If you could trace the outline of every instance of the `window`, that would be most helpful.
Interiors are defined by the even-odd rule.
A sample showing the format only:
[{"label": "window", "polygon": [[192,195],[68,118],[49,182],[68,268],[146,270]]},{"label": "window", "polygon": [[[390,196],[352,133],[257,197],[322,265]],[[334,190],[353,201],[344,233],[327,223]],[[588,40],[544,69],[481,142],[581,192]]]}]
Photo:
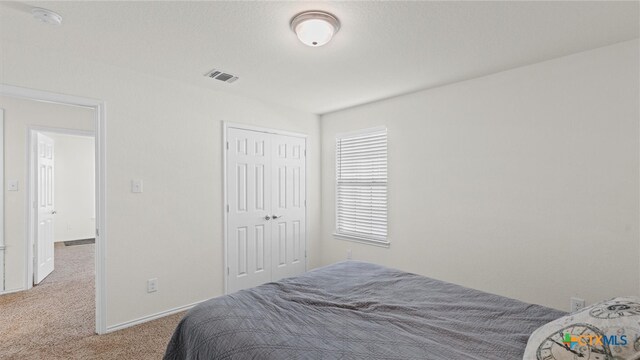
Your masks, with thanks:
[{"label": "window", "polygon": [[339,135],[336,140],[336,237],[385,246],[389,245],[387,238],[387,130],[383,128],[375,128],[347,134]]}]

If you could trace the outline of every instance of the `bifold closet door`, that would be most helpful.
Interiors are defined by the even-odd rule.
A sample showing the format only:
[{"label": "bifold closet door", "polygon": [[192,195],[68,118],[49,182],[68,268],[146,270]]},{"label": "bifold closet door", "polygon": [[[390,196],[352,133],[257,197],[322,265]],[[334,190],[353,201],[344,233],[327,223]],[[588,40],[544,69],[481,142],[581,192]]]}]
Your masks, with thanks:
[{"label": "bifold closet door", "polygon": [[227,292],[231,293],[238,290],[255,286],[271,281],[271,225],[270,221],[271,209],[271,138],[270,134],[233,128],[229,128],[227,134],[228,147],[226,168],[228,213],[227,220]]}]

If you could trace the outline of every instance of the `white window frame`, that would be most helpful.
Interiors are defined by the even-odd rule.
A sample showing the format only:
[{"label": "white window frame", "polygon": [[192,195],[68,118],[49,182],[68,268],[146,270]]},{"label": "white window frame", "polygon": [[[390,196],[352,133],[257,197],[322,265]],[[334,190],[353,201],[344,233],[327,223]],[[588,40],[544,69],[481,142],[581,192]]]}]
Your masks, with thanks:
[{"label": "white window frame", "polygon": [[[333,235],[336,239],[351,241],[366,244],[384,247],[390,247],[390,242],[388,232],[389,191],[388,186],[388,169],[387,172],[386,190],[387,198],[386,210],[387,222],[387,235],[383,238],[375,236],[368,236],[364,234],[362,236],[349,233],[341,233],[338,229],[339,218],[338,203],[338,168],[338,159],[337,146],[334,158],[335,182],[334,194],[335,208],[335,217],[334,221],[335,229]],[[369,128],[350,132],[342,133],[336,135],[336,145],[339,140],[347,138],[360,136],[378,132],[385,132],[387,144],[386,145],[388,150],[388,133],[387,128],[383,126]],[[387,156],[387,167],[388,165],[388,154]]]}]

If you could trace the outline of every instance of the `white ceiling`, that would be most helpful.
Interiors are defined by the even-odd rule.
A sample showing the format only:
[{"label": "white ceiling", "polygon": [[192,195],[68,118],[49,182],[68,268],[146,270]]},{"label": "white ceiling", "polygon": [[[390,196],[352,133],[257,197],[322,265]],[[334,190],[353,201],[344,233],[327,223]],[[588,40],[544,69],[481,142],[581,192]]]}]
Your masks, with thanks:
[{"label": "white ceiling", "polygon": [[[0,39],[36,45],[44,50],[51,49],[73,56],[127,68],[200,86],[272,102],[315,113],[324,113],[388,97],[499,71],[639,37],[639,2],[584,1],[574,2],[218,2],[174,2],[36,2],[0,4]],[[319,48],[310,48],[300,43],[289,28],[289,21],[297,12],[315,9],[330,11],[341,20],[342,27],[331,43]],[[40,6],[59,12],[64,18],[62,26],[56,27],[36,22],[28,12],[30,6]],[[202,76],[214,67],[239,75],[240,79],[231,85]]]}]

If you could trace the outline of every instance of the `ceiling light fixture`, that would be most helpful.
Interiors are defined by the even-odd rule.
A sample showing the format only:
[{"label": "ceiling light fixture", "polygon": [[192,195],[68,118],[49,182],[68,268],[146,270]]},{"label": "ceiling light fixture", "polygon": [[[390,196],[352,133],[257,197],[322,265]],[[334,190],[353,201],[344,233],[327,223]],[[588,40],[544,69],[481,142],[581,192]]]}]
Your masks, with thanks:
[{"label": "ceiling light fixture", "polygon": [[62,22],[62,16],[50,10],[42,8],[33,8],[31,11],[32,15],[38,20],[45,23],[55,25],[60,25]]},{"label": "ceiling light fixture", "polygon": [[306,45],[314,47],[319,47],[329,42],[335,33],[337,33],[340,28],[340,23],[336,16],[329,13],[321,11],[305,11],[293,17],[290,24],[292,30],[296,33],[299,40]]}]

